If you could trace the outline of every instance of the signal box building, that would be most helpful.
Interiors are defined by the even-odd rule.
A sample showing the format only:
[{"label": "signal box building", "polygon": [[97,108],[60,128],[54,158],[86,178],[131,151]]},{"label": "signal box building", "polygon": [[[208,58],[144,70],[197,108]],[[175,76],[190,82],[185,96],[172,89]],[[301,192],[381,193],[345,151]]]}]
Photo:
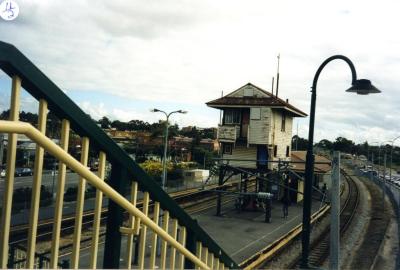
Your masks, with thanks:
[{"label": "signal box building", "polygon": [[221,145],[222,159],[232,159],[228,164],[232,166],[249,170],[267,171],[272,169],[278,165],[275,163],[268,163],[267,160],[275,160],[290,161],[291,153],[292,125],[294,117],[304,117],[308,115],[290,104],[288,100],[284,101],[271,93],[264,90],[250,83],[249,83],[221,98],[205,103],[210,107],[222,110],[222,122],[218,127],[217,138]]}]

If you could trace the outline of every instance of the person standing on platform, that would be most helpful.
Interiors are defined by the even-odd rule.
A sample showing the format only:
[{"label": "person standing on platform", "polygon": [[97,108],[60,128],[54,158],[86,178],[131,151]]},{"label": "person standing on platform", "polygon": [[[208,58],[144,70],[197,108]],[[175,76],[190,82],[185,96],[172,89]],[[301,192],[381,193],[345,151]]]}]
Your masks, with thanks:
[{"label": "person standing on platform", "polygon": [[287,218],[288,216],[288,208],[290,204],[290,201],[287,195],[284,195],[281,201],[282,201],[283,211],[283,218]]}]

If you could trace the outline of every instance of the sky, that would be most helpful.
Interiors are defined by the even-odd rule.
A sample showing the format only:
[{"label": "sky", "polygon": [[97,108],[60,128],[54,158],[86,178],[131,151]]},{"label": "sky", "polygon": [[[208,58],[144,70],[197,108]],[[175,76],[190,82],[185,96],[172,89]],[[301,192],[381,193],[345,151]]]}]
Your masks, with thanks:
[{"label": "sky", "polygon": [[[124,121],[136,119],[153,122],[163,118],[162,114],[150,113],[151,107],[169,111],[181,109],[189,111],[186,115],[174,114],[171,121],[181,126],[195,125],[201,127],[218,126],[219,111],[204,104],[236,89],[249,82],[271,92],[272,77],[277,73],[277,57],[280,53],[279,96],[306,113],[310,111],[310,89],[315,72],[325,59],[338,53],[350,58],[354,64],[359,78],[368,78],[383,93],[364,96],[346,93],[351,83],[350,69],[342,60],[335,60],[325,67],[318,81],[315,141],[343,136],[356,142],[389,140],[400,135],[400,123],[396,116],[400,111],[398,88],[400,81],[400,36],[398,32],[400,5],[398,1],[236,1],[232,0],[152,1],[147,0],[117,1],[87,1],[83,0],[57,1],[40,0],[32,1],[14,0],[19,6],[19,16],[13,21],[0,20],[0,40],[14,45],[23,53],[88,113],[97,120],[103,116]],[[10,79],[0,71],[0,110],[4,109],[9,99]],[[309,118],[295,120],[293,132],[307,138]],[[22,103],[23,110],[37,111],[37,103],[24,93]]]}]

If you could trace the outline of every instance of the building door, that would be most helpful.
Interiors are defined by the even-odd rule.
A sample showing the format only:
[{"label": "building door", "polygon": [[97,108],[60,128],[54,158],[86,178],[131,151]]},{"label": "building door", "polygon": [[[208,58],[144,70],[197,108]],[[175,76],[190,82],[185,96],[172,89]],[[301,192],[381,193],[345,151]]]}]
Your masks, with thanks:
[{"label": "building door", "polygon": [[240,137],[245,138],[249,137],[248,136],[248,130],[250,114],[250,110],[248,109],[246,109],[242,111],[242,119],[241,132]]},{"label": "building door", "polygon": [[267,169],[268,153],[267,146],[265,145],[257,145],[257,168],[260,168]]}]

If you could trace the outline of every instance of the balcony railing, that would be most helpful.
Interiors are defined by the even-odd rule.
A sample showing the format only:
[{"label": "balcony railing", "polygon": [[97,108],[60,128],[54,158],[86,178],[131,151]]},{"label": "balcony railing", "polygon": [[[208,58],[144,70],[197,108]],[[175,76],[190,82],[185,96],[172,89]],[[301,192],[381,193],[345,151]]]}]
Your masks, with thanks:
[{"label": "balcony railing", "polygon": [[219,125],[218,128],[218,134],[217,136],[219,141],[224,142],[235,142],[240,135],[240,126],[236,125],[237,126]]}]

